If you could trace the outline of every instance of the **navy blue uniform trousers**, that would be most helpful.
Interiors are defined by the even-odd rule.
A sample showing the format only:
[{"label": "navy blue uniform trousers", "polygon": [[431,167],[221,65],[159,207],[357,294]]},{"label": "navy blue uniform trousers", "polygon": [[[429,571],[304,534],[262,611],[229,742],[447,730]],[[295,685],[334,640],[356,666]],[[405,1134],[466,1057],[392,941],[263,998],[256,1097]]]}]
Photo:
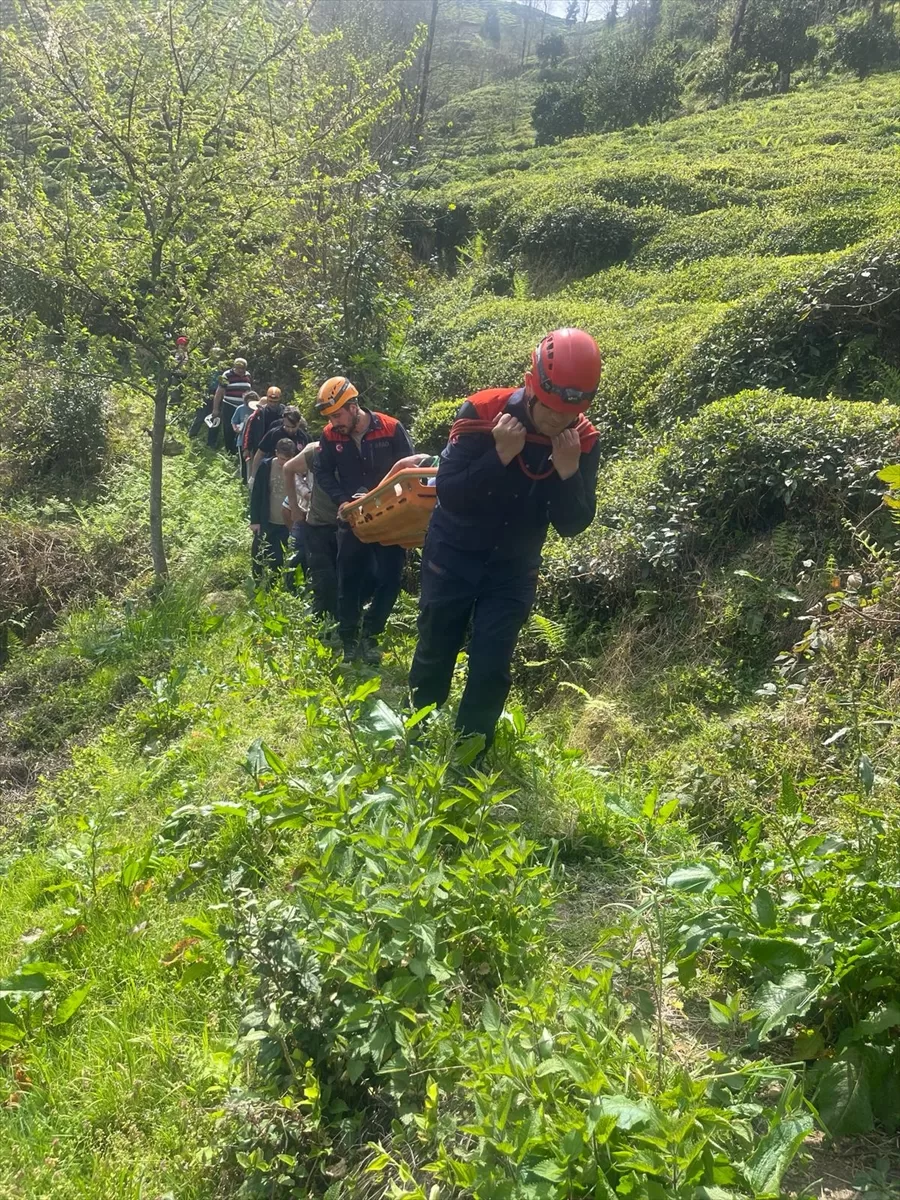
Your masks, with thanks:
[{"label": "navy blue uniform trousers", "polygon": [[410,689],[417,709],[432,704],[443,705],[449,694],[454,667],[471,621],[471,633],[468,648],[468,677],[455,723],[463,735],[482,734],[489,747],[511,686],[511,662],[520,631],[528,617],[535,598],[538,569],[524,569],[516,562],[473,564],[463,572],[453,568],[452,558],[427,545],[423,554],[418,627],[419,639],[410,673]]},{"label": "navy blue uniform trousers", "polygon": [[[382,633],[399,595],[406,553],[403,547],[360,542],[347,524],[342,522],[338,527],[337,542],[338,616],[340,638],[346,643],[355,642],[359,636],[361,618],[363,636],[377,636]],[[371,601],[363,616],[363,610],[366,600],[371,595]]]}]

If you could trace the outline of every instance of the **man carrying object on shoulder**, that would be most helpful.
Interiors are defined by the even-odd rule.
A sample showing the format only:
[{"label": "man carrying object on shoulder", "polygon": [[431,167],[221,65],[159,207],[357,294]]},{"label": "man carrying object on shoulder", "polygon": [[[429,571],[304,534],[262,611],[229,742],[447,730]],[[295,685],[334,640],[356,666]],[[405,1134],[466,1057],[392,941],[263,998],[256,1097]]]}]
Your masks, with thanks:
[{"label": "man carrying object on shoulder", "polygon": [[410,687],[416,709],[446,702],[456,661],[471,621],[467,682],[457,716],[457,727],[462,736],[481,735],[489,748],[511,685],[511,663],[517,640],[534,602],[544,543],[551,525],[562,537],[574,537],[586,529],[595,515],[595,491],[599,460],[598,434],[584,415],[598,389],[602,360],[595,339],[580,329],[563,328],[545,336],[535,350],[522,388],[488,389],[470,396],[460,410],[439,463],[436,502],[423,551],[418,642],[410,674]]}]

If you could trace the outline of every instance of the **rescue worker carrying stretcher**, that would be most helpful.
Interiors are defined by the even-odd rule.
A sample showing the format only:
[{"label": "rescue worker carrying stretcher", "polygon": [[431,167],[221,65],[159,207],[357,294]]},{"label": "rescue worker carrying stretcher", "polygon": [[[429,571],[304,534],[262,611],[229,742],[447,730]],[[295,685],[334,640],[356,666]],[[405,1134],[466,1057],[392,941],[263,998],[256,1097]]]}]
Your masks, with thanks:
[{"label": "rescue worker carrying stretcher", "polygon": [[598,433],[584,415],[597,392],[602,367],[599,349],[591,336],[578,328],[562,328],[544,337],[533,353],[523,388],[489,389],[470,396],[460,409],[439,463],[436,502],[423,550],[418,641],[409,680],[415,708],[444,704],[449,694],[454,666],[471,620],[467,681],[455,723],[462,736],[481,735],[489,748],[511,685],[511,662],[517,639],[534,601],[543,546],[550,524],[562,537],[575,537],[593,521],[599,456]]},{"label": "rescue worker carrying stretcher", "polygon": [[[358,402],[358,391],[348,378],[339,375],[326,381],[319,391],[315,410],[329,419],[320,437],[318,459],[315,469],[315,483],[341,507],[378,486],[394,464],[414,451],[403,425],[390,416],[363,408]],[[377,638],[382,633],[399,594],[406,551],[401,547],[359,542],[348,523],[339,519],[337,539],[338,625],[346,662],[357,658],[374,665],[381,661]],[[363,617],[364,598],[374,577],[374,594]]]}]

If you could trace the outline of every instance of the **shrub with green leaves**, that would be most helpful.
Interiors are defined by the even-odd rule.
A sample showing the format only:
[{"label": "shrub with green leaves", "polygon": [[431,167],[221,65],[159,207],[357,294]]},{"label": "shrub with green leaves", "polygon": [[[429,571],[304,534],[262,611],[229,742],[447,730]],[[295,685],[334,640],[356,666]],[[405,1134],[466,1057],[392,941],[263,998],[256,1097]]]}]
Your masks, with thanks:
[{"label": "shrub with green leaves", "polygon": [[450,428],[463,401],[457,400],[436,401],[419,411],[411,430],[411,435],[415,445],[420,451],[439,455],[446,445],[449,436]]},{"label": "shrub with green leaves", "polygon": [[755,1047],[781,1035],[793,1037],[792,1058],[810,1062],[810,1091],[821,1122],[833,1137],[871,1132],[876,1123],[894,1131],[900,1124],[900,1092],[895,1040],[890,1032],[900,1024],[897,913],[890,898],[882,860],[895,852],[898,834],[895,817],[872,806],[874,771],[867,755],[858,761],[858,793],[846,797],[847,834],[819,832],[790,776],[784,775],[776,813],[747,818],[729,854],[707,854],[702,861],[678,867],[665,882],[680,900],[685,919],[679,931],[681,979],[691,980],[704,960],[714,958],[729,981],[750,989],[748,1013],[709,1001],[715,1024],[743,1021]]},{"label": "shrub with green leaves", "polygon": [[406,1105],[424,1094],[423,1067],[428,1067],[427,1021],[440,1021],[464,984],[482,991],[535,972],[546,949],[546,927],[552,895],[549,872],[535,845],[491,813],[507,793],[442,789],[440,775],[425,768],[418,777],[387,778],[383,769],[357,775],[354,782],[342,775],[315,798],[288,787],[257,801],[273,828],[308,828],[307,847],[294,853],[294,896],[290,903],[272,904],[237,935],[242,945],[248,936],[258,982],[257,1007],[244,1018],[245,1028],[259,1030],[259,1065],[277,1095],[291,1080],[291,1059],[314,1071],[322,1095],[359,1110],[369,1104],[368,1089],[380,1090]]},{"label": "shrub with green leaves", "polygon": [[5,364],[11,375],[5,380],[3,405],[0,409],[0,486],[4,486],[3,475],[9,479],[5,487],[12,491],[12,485],[33,487],[43,477],[54,475],[75,485],[96,479],[106,462],[109,451],[109,430],[112,401],[105,380],[94,380],[79,356],[71,352],[52,367],[36,365]]},{"label": "shrub with green leaves", "polygon": [[532,205],[507,212],[497,232],[497,244],[501,255],[517,254],[531,272],[536,291],[546,290],[545,280],[556,281],[561,278],[589,275],[626,260],[631,254],[636,244],[648,238],[660,222],[660,215],[644,209],[638,211],[591,196],[583,196],[565,203],[553,206],[535,214]]},{"label": "shrub with green leaves", "polygon": [[[330,768],[318,782],[312,762],[295,777],[274,752],[257,745],[257,788],[240,804],[249,826],[268,830],[277,842],[291,845],[291,897],[261,905],[246,875],[235,874],[229,958],[251,963],[255,995],[242,1024],[241,1052],[254,1062],[251,1088],[231,1106],[235,1159],[244,1172],[243,1195],[271,1197],[324,1189],[337,1171],[362,1187],[366,1175],[423,1200],[435,1182],[480,1196],[552,1195],[557,1185],[596,1189],[640,1188],[663,1195],[684,1177],[695,1187],[736,1186],[742,1196],[775,1189],[811,1125],[792,1071],[759,1063],[735,1067],[727,1087],[710,1078],[693,1079],[666,1061],[659,980],[647,989],[621,987],[620,973],[640,972],[640,913],[617,929],[622,946],[595,949],[592,965],[568,970],[554,960],[547,930],[554,899],[552,862],[510,822],[515,798],[482,777],[450,786],[443,767],[429,762],[429,741],[409,748],[409,733],[420,714],[403,721],[375,696],[378,680],[367,681],[350,693],[309,679],[306,715]],[[736,1121],[734,1105],[751,1104],[766,1086],[778,1090],[779,1102],[758,1106],[754,1124]],[[357,1156],[364,1140],[380,1142],[376,1155]]]},{"label": "shrub with green leaves", "polygon": [[900,62],[900,42],[897,35],[895,21],[891,13],[865,10],[860,10],[838,17],[833,25],[821,31],[820,39],[830,50],[834,64],[853,72],[861,79],[874,71],[895,69]]},{"label": "shrub with green leaves", "polygon": [[880,504],[881,487],[875,473],[900,448],[900,414],[892,407],[838,401],[821,402],[760,390],[710,404],[696,416],[677,423],[671,433],[620,458],[599,475],[597,520],[582,539],[555,542],[545,570],[545,588],[564,603],[575,603],[589,619],[594,608],[619,603],[649,581],[683,569],[693,555],[732,552],[741,541],[776,526],[788,512],[834,544],[847,537],[842,521],[867,515]]},{"label": "shrub with green leaves", "polygon": [[415,258],[424,262],[435,261],[438,266],[451,273],[455,270],[457,253],[472,233],[471,208],[467,205],[459,205],[452,202],[430,201],[418,197],[406,203],[400,215],[400,229]]},{"label": "shrub with green leaves", "polygon": [[794,212],[795,202],[792,196],[783,206],[735,206],[715,209],[670,223],[635,255],[635,266],[671,266],[682,261],[694,262],[705,257],[755,251],[761,255],[823,254],[833,250],[842,250],[878,233],[882,223],[882,215],[855,198],[845,205],[832,207],[827,211]]},{"label": "shrub with green leaves", "polygon": [[583,93],[566,83],[547,83],[540,91],[531,109],[531,118],[535,133],[536,146],[544,146],[585,132],[586,122]]},{"label": "shrub with green leaves", "polygon": [[856,338],[872,334],[876,340],[870,348],[891,364],[900,363],[900,241],[893,239],[852,252],[801,283],[779,285],[773,292],[752,300],[726,314],[697,345],[684,352],[655,395],[652,407],[665,417],[694,409],[748,386],[789,387],[801,394],[822,395],[831,385],[850,395],[856,380],[839,375],[842,357]]}]

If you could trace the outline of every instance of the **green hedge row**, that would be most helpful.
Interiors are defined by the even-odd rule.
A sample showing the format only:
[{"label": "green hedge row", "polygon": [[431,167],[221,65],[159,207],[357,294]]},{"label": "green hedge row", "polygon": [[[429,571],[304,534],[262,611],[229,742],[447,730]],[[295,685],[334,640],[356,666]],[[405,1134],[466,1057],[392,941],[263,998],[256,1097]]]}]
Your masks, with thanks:
[{"label": "green hedge row", "polygon": [[[886,360],[889,365],[900,366],[900,236],[846,254],[801,283],[783,283],[772,291],[729,310],[696,345],[685,351],[659,388],[651,406],[663,417],[690,411],[747,386],[789,387],[805,395],[819,395],[839,387],[844,394],[853,395],[866,382],[865,373],[873,357]],[[856,340],[866,338],[867,354],[857,370],[845,368],[845,356]]]},{"label": "green hedge row", "polygon": [[588,619],[629,599],[638,587],[659,585],[684,571],[697,554],[707,558],[730,554],[744,541],[774,527],[789,514],[836,547],[848,537],[841,521],[878,509],[883,488],[875,476],[883,465],[900,459],[900,408],[886,404],[816,401],[769,390],[754,390],[710,404],[697,415],[676,424],[669,434],[637,445],[631,452],[600,470],[597,519],[586,535],[574,540],[557,539],[550,545],[545,566],[545,586],[558,604],[579,606]]},{"label": "green hedge row", "polygon": [[543,333],[561,324],[579,324],[595,335],[606,359],[600,390],[592,413],[609,450],[629,440],[633,427],[665,423],[748,387],[775,387],[814,397],[833,391],[845,396],[882,398],[873,377],[873,364],[900,367],[900,247],[896,238],[841,255],[779,259],[725,257],[662,271],[639,272],[617,267],[542,300],[476,293],[481,267],[432,293],[433,303],[418,318],[411,336],[418,353],[428,367],[428,400],[462,396],[485,386],[513,386],[520,382],[532,348]]}]

